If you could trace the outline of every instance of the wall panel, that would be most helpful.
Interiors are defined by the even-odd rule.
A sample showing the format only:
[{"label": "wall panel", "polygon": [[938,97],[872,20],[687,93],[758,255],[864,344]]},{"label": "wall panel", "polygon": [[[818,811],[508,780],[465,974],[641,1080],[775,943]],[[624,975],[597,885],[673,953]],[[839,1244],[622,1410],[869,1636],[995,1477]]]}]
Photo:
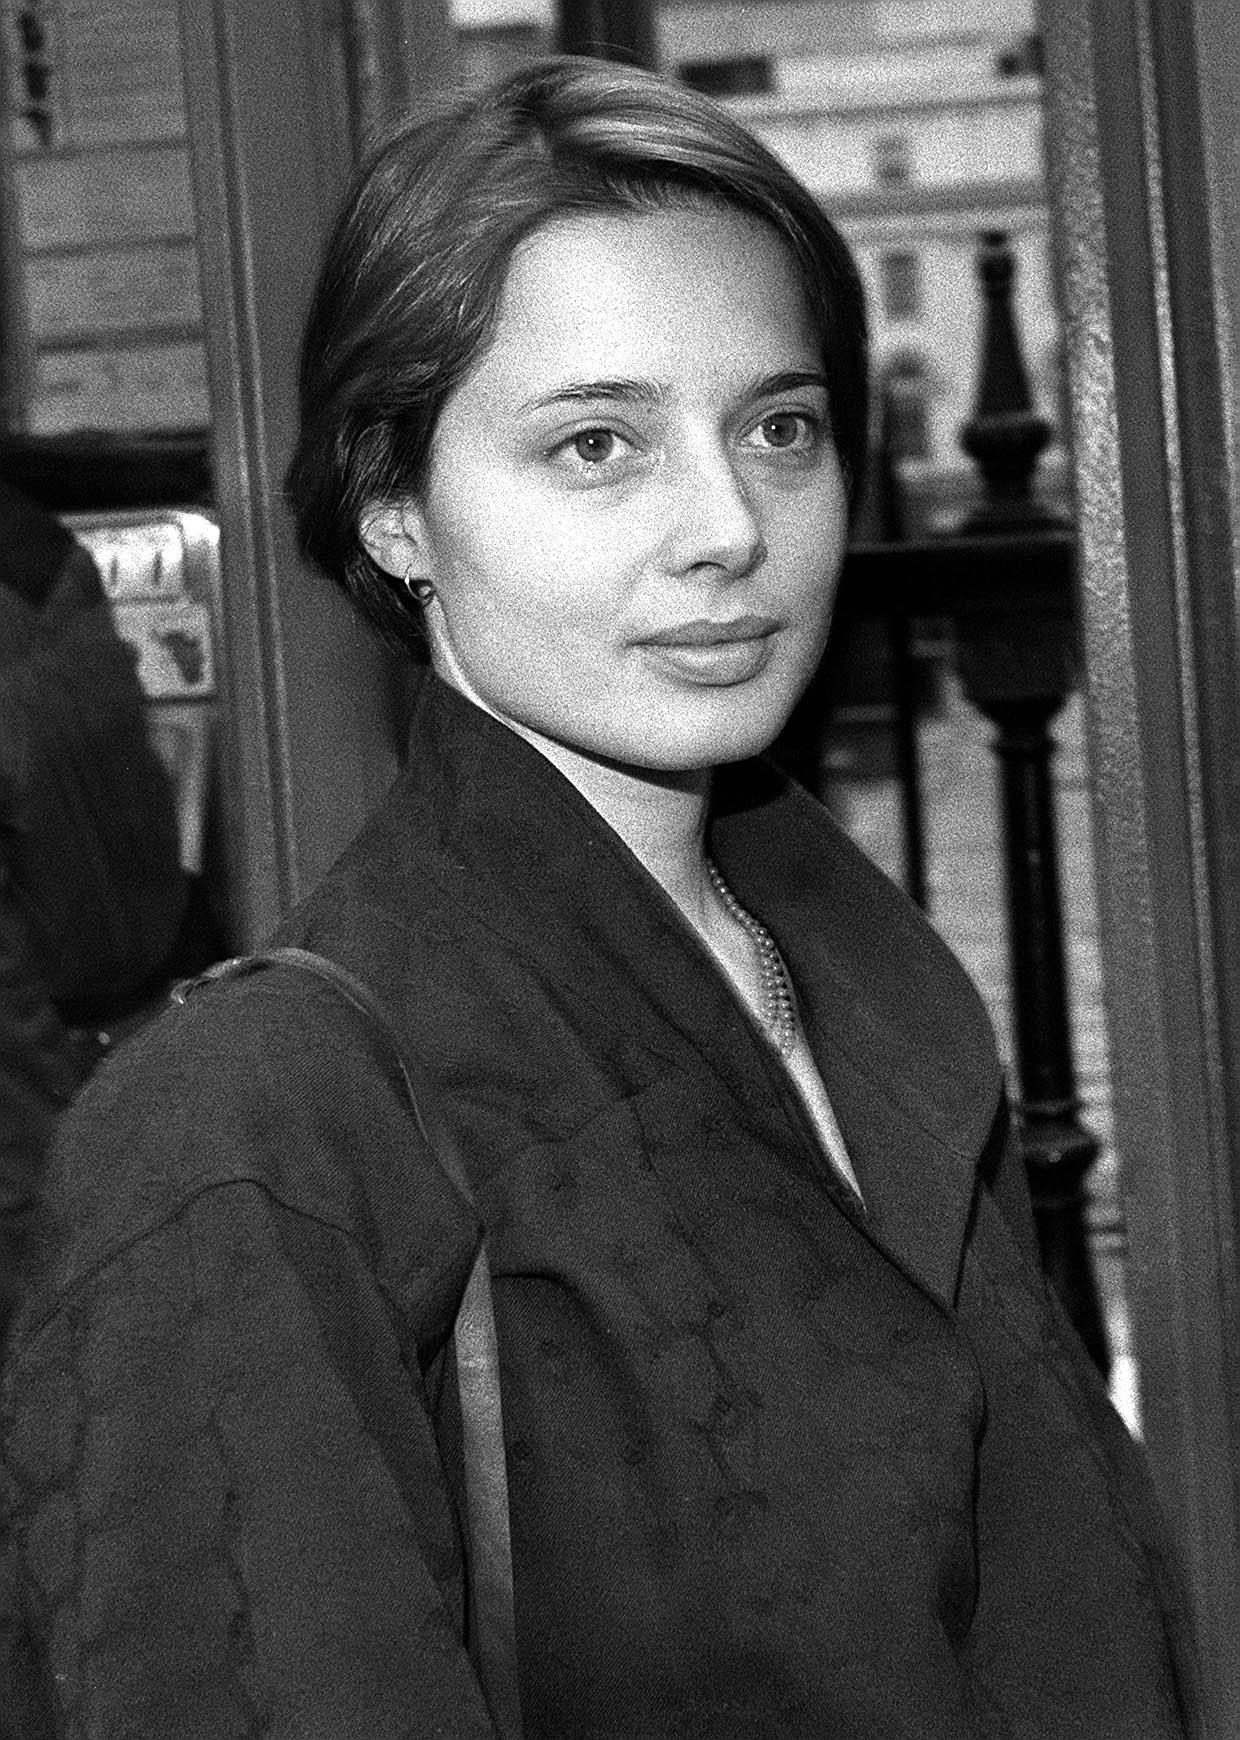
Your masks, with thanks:
[{"label": "wall panel", "polygon": [[19,244],[25,272],[30,357],[18,422],[37,434],[81,429],[203,428],[208,418],[178,17],[175,0],[48,0],[36,10],[37,37],[18,29],[16,0],[0,0],[9,59],[9,99]]}]

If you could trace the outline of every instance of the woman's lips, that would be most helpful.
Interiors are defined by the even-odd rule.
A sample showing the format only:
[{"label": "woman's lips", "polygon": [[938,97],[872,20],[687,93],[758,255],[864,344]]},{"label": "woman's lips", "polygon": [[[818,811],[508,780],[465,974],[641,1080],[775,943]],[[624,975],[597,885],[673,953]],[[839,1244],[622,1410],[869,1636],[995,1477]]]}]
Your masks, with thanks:
[{"label": "woman's lips", "polygon": [[728,686],[752,680],[764,669],[774,650],[775,621],[757,616],[722,622],[698,620],[678,625],[644,639],[641,644],[651,660],[685,680],[704,686]]}]

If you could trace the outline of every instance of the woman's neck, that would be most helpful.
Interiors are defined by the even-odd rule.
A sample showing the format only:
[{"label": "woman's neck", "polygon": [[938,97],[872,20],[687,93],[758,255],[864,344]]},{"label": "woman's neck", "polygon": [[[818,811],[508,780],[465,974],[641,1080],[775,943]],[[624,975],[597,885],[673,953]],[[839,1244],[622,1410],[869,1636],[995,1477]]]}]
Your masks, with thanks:
[{"label": "woman's neck", "polygon": [[711,787],[710,770],[666,774],[617,766],[532,735],[528,739],[561,771],[612,828],[699,931],[706,922],[711,899],[705,856],[705,837]]},{"label": "woman's neck", "polygon": [[706,857],[705,838],[712,784],[712,769],[665,773],[631,768],[584,753],[503,717],[481,700],[459,669],[447,671],[437,664],[441,676],[485,711],[527,741],[553,764],[615,831],[665,891],[720,964],[758,1021],[769,1020],[767,973],[753,942],[751,922],[737,917],[732,897],[714,884]]},{"label": "woman's neck", "polygon": [[503,717],[480,698],[455,660],[438,656],[434,664],[439,675],[482,709],[524,738],[558,769],[616,832],[699,932],[708,929],[715,904],[705,860],[705,834],[711,787],[711,770],[665,773],[628,768],[581,752]]}]

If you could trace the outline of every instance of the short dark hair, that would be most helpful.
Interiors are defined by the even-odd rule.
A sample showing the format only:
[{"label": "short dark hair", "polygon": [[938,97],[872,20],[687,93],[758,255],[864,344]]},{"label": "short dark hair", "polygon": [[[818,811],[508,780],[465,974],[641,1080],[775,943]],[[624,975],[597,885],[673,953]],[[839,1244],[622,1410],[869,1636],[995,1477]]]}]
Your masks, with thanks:
[{"label": "short dark hair", "polygon": [[666,78],[615,63],[563,57],[535,64],[430,119],[400,125],[381,141],[360,170],[330,237],[303,337],[300,370],[300,434],[286,481],[303,555],[337,581],[388,639],[409,649],[420,646],[420,624],[403,587],[374,562],[360,541],[359,520],[367,505],[416,496],[423,485],[439,413],[489,341],[514,248],[555,219],[594,212],[639,212],[686,200],[736,207],[771,225],[792,253],[821,342],[835,442],[851,495],[862,479],[867,433],[867,343],[863,293],[852,255],[822,209],[779,160],[711,100]]}]

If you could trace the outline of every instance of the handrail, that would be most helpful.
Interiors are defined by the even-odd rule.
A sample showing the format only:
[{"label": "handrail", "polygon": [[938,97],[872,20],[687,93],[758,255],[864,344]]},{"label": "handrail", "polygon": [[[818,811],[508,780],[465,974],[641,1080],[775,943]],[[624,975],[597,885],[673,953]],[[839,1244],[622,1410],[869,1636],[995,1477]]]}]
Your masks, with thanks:
[{"label": "handrail", "polygon": [[214,489],[207,431],[121,432],[87,430],[64,435],[43,436],[6,432],[0,435],[0,477],[55,514],[100,513],[167,508],[211,507]]}]

